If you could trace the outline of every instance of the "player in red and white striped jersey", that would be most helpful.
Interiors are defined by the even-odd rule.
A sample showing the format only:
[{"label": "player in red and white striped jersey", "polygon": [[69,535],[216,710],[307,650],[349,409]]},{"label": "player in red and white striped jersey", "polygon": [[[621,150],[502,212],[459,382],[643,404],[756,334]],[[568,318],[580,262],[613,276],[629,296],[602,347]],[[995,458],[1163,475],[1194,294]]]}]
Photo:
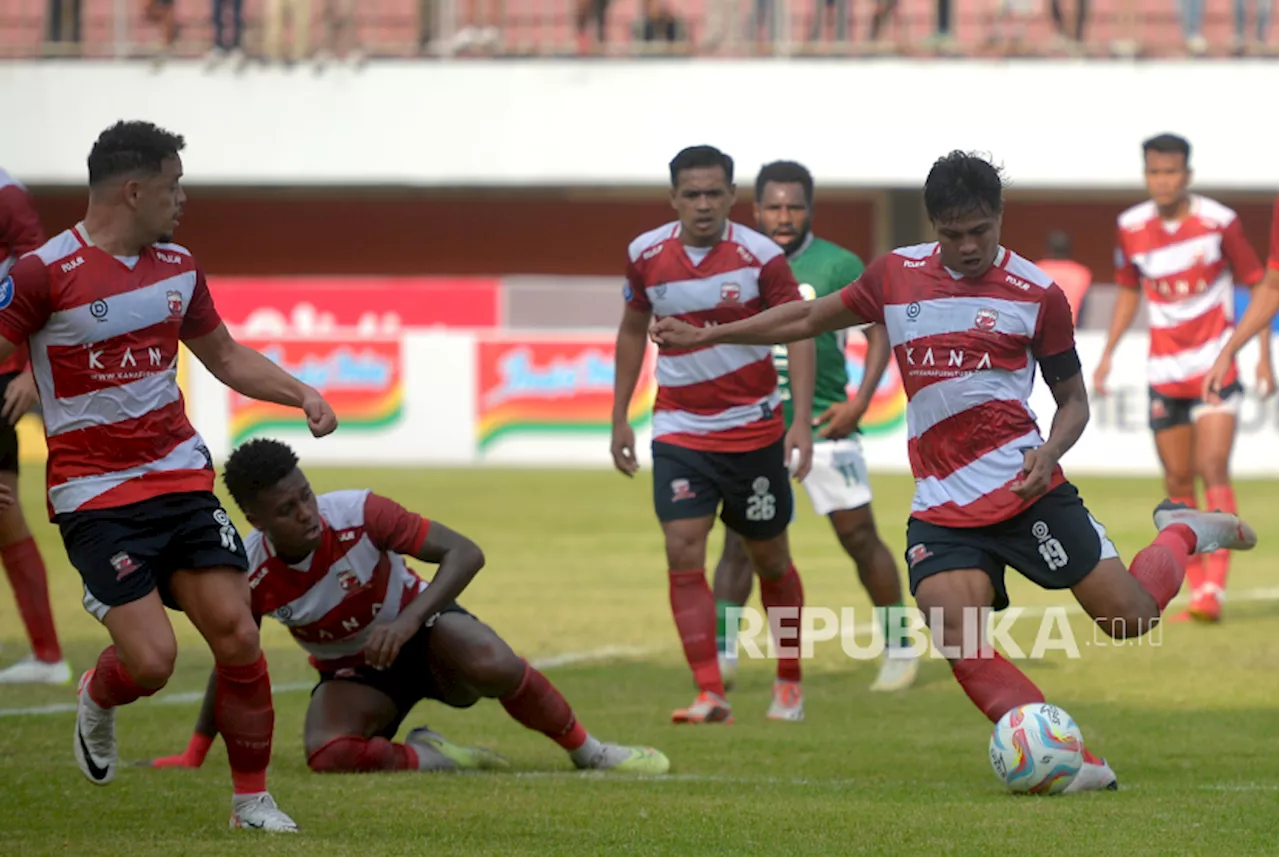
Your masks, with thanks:
[{"label": "player in red and white striped jersey", "polygon": [[[1113,637],[1139,637],[1152,627],[1180,587],[1188,557],[1219,546],[1248,549],[1257,541],[1252,531],[1234,515],[1196,511],[1164,503],[1156,510],[1157,538],[1126,568],[1102,526],[1092,518],[1057,462],[1079,438],[1089,419],[1088,399],[1075,348],[1071,312],[1063,291],[1030,262],[999,245],[1003,186],[997,169],[978,157],[956,152],[936,162],[925,183],[924,202],[938,239],[937,243],[901,248],[874,261],[861,278],[837,295],[772,309],[749,320],[713,327],[695,327],[674,319],[656,321],[651,334],[663,349],[726,343],[759,344],[794,341],[868,322],[886,325],[908,398],[909,453],[917,488],[907,532],[911,589],[966,694],[994,722],[1015,706],[1045,700],[1040,690],[1018,669],[985,644],[975,650],[973,641],[985,636],[985,608],[1006,608],[1005,567],[1009,565],[1045,589],[1070,589],[1085,610]],[[1043,440],[1028,404],[1037,363],[1058,404],[1048,438]],[[1107,763],[1085,752],[1085,763],[1068,791],[1114,788],[1117,779]]]},{"label": "player in red and white striped jersey", "polygon": [[[1265,273],[1234,211],[1213,200],[1190,193],[1189,142],[1175,135],[1163,134],[1143,142],[1145,177],[1151,199],[1122,213],[1118,221],[1116,281],[1121,287],[1104,354],[1094,374],[1095,389],[1105,396],[1113,351],[1135,316],[1141,294],[1146,296],[1150,317],[1149,420],[1164,471],[1167,497],[1192,507],[1196,506],[1196,476],[1203,482],[1206,507],[1234,513],[1237,503],[1229,480],[1229,460],[1236,430],[1236,414],[1244,393],[1232,360],[1217,401],[1209,403],[1200,397],[1206,375],[1233,335],[1234,283],[1257,284]],[[1229,568],[1230,552],[1218,551],[1203,565],[1197,556],[1187,568],[1186,582],[1193,596],[1188,612],[1174,618],[1218,621]],[[1264,336],[1257,376],[1260,391],[1266,396],[1276,388],[1268,336]]]},{"label": "player in red and white striped jersey", "polygon": [[[485,563],[482,551],[472,540],[366,489],[314,494],[291,448],[275,440],[258,439],[239,447],[226,462],[223,476],[229,492],[255,528],[245,542],[250,561],[251,607],[256,620],[265,615],[282,622],[307,653],[320,675],[306,718],[305,740],[308,766],[318,773],[418,770],[422,771],[508,767],[505,759],[487,751],[459,747],[423,726],[410,731],[404,743],[391,744],[404,719],[421,699],[434,699],[456,708],[468,708],[482,698],[498,699],[516,722],[546,735],[566,750],[577,768],[658,774],[668,771],[669,760],[657,750],[604,743],[589,735],[558,690],[489,628],[455,603]],[[216,688],[212,678],[195,733],[185,753],[153,762],[158,766],[199,767],[219,727],[213,715]],[[428,585],[405,562],[404,555],[439,566]]]},{"label": "player in red and white striped jersey", "polygon": [[[67,684],[71,679],[70,666],[63,660],[49,600],[46,569],[39,548],[29,530],[20,504],[15,503],[0,515],[0,555],[31,645],[31,654],[0,671],[0,684],[40,683]],[[0,366],[0,482],[17,495],[20,455],[16,424],[38,401],[34,380],[28,366],[27,349],[24,341]],[[4,280],[21,255],[37,248],[45,242],[45,234],[30,196],[22,185],[4,170],[0,168],[0,283]]]},{"label": "player in red and white striped jersey", "polygon": [[[732,722],[717,657],[715,602],[705,574],[707,539],[718,509],[725,524],[742,535],[761,583],[762,601],[785,634],[779,655],[769,719],[797,721],[804,717],[798,653],[803,588],[791,559],[786,533],[794,508],[787,463],[795,462],[797,480],[808,474],[812,452],[812,402],[815,366],[814,344],[808,341],[789,348],[794,414],[792,430],[786,432],[772,351],[768,346],[715,345],[661,353],[657,363],[658,392],[653,412],[654,505],[665,535],[671,607],[699,693],[692,706],[672,713],[675,723]],[[734,197],[733,159],[711,146],[694,146],[679,152],[670,164],[671,200],[679,220],[642,234],[630,244],[624,297],[626,304],[618,334],[611,452],[617,469],[631,477],[637,469],[629,410],[645,353],[650,318],[673,318],[704,324],[725,324],[802,297],[783,250],[767,236],[728,220]]]},{"label": "player in red and white striped jersey", "polygon": [[210,645],[217,667],[219,728],[226,737],[233,783],[232,826],[295,832],[295,823],[277,808],[265,786],[274,718],[266,663],[248,604],[247,563],[240,537],[213,492],[214,472],[210,453],[187,418],[175,375],[180,340],[220,380],[247,397],[300,407],[317,437],[333,432],[337,418],[322,397],[257,352],[234,341],[219,317],[200,268],[188,250],[170,242],[183,208],[181,137],[144,122],[120,122],[101,133],[88,156],[89,200],[84,220],[20,259],[0,288],[0,360],[27,341],[42,406],[48,450],[47,481],[50,516],[59,526],[68,557],[85,582],[85,607],[106,626],[113,642],[80,681],[74,748],[81,771],[98,786],[114,779],[118,758],[114,709],[160,690],[172,673],[177,646],[165,606],[183,610]]}]

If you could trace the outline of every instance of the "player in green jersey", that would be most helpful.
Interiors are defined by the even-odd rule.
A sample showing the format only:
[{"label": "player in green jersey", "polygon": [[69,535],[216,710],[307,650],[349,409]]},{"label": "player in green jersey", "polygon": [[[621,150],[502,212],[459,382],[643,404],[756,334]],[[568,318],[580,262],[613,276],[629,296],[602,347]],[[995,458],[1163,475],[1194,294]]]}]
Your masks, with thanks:
[{"label": "player in green jersey", "polygon": [[[868,345],[865,373],[854,399],[847,399],[846,331],[821,334],[815,341],[817,365],[814,395],[815,430],[812,469],[802,482],[816,512],[829,518],[840,544],[853,560],[862,583],[877,608],[878,627],[885,631],[885,658],[871,690],[900,690],[913,684],[919,664],[902,625],[903,594],[896,562],[877,532],[871,506],[872,494],[857,429],[888,363],[890,352],[886,330],[879,325],[864,327]],[[812,234],[813,178],[807,169],[798,163],[781,161],[765,165],[757,176],[755,214],[759,229],[784,249],[803,296],[809,301],[838,291],[861,275],[865,267],[857,255]],[[717,646],[726,683],[731,680],[737,663],[725,646],[729,609],[744,605],[751,593],[753,575],[741,536],[726,527],[723,553],[715,571],[714,592],[717,603]],[[786,347],[774,347],[787,426],[792,422]]]}]

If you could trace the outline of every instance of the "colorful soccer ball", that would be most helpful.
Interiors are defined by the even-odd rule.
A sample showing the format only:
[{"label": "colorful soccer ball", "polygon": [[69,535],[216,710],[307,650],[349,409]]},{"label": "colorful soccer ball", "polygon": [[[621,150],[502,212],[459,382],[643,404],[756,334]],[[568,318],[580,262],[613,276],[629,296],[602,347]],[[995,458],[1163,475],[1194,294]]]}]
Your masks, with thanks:
[{"label": "colorful soccer ball", "polygon": [[1034,703],[1017,707],[1006,713],[995,726],[989,744],[990,762],[997,777],[1014,793],[1059,794],[1068,787],[1083,765],[1083,736],[1072,717],[1056,706],[1045,703]]}]

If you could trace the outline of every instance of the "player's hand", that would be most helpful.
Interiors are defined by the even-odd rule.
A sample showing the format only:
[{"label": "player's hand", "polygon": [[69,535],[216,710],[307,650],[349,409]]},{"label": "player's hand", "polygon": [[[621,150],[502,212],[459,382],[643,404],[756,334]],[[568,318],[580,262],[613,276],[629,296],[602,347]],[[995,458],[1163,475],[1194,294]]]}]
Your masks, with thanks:
[{"label": "player's hand", "polygon": [[815,426],[821,426],[818,432],[819,436],[826,439],[840,439],[849,437],[857,428],[866,410],[866,406],[854,400],[832,403],[815,421]]},{"label": "player's hand", "polygon": [[375,669],[384,670],[393,664],[403,646],[421,627],[408,625],[398,619],[387,623],[376,625],[371,629],[364,651],[367,664]]},{"label": "player's hand", "polygon": [[1259,362],[1257,370],[1257,393],[1260,398],[1267,399],[1276,392],[1276,381],[1272,362],[1268,355],[1264,355]]},{"label": "player's hand", "polygon": [[1109,354],[1104,354],[1095,370],[1093,377],[1093,386],[1098,396],[1104,396],[1108,395],[1107,383],[1111,367],[1111,358]]},{"label": "player's hand", "polygon": [[652,321],[649,332],[650,339],[661,348],[676,349],[683,349],[697,346],[703,336],[703,328],[695,327],[687,323],[671,317],[665,317]]},{"label": "player's hand", "polygon": [[1223,381],[1229,373],[1231,369],[1233,357],[1225,354],[1220,355],[1203,379],[1202,386],[1202,397],[1208,404],[1220,404],[1221,400],[1219,392]]},{"label": "player's hand", "polygon": [[1044,494],[1049,488],[1054,469],[1058,462],[1055,456],[1041,448],[1025,451],[1023,467],[1020,473],[1009,486],[1011,491],[1024,499],[1030,499]]},{"label": "player's hand", "polygon": [[34,407],[38,400],[38,394],[33,376],[30,371],[24,371],[11,380],[5,391],[3,404],[0,414],[10,425],[16,425],[20,418]]},{"label": "player's hand", "polygon": [[16,498],[10,486],[0,482],[0,513],[4,512],[16,502]]},{"label": "player's hand", "polygon": [[635,456],[635,437],[634,432],[630,425],[625,423],[618,423],[613,426],[611,441],[611,453],[615,467],[626,476],[631,477],[638,471],[639,466]]},{"label": "player's hand", "polygon": [[302,408],[307,418],[308,427],[315,438],[323,437],[333,432],[338,427],[338,420],[330,405],[318,392],[311,390],[302,401]]},{"label": "player's hand", "polygon": [[811,469],[813,454],[813,447],[812,430],[810,426],[795,423],[787,433],[785,441],[785,460],[789,468],[794,464],[792,475],[795,480],[802,481],[807,476]]}]

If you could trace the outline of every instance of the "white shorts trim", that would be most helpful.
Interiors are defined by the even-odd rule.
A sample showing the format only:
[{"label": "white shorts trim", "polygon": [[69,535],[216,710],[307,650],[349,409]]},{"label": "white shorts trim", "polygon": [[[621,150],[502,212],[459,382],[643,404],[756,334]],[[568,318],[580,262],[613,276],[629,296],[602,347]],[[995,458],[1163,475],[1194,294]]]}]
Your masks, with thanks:
[{"label": "white shorts trim", "polygon": [[811,470],[802,483],[816,513],[822,517],[836,511],[860,508],[872,502],[872,493],[865,458],[860,440],[857,436],[836,440],[816,440],[813,449],[813,461]]},{"label": "white shorts trim", "polygon": [[1118,552],[1114,544],[1107,535],[1105,527],[1090,514],[1087,513],[1089,520],[1096,532],[1099,538],[1101,547],[1099,561],[1119,557]]},{"label": "white shorts trim", "polygon": [[1243,399],[1243,391],[1237,391],[1217,403],[1211,403],[1201,399],[1189,409],[1189,417],[1193,424],[1203,416],[1214,414],[1224,414],[1237,415]]}]

